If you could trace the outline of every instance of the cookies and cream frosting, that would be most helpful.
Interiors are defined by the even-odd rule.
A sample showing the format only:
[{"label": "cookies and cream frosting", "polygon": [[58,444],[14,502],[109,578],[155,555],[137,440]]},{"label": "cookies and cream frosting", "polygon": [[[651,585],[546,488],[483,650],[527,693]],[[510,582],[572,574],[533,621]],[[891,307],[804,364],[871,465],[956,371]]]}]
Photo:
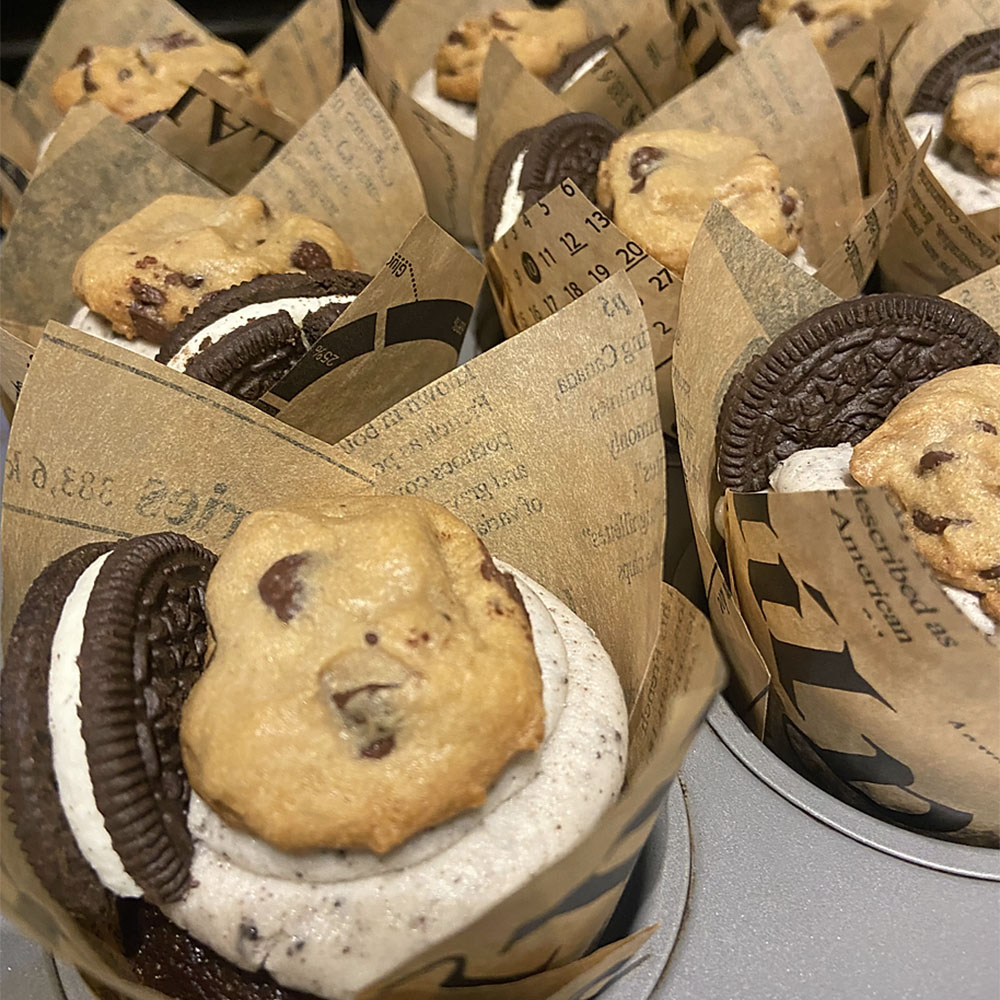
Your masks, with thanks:
[{"label": "cookies and cream frosting", "polygon": [[400,964],[477,919],[574,848],[618,795],[623,780],[627,743],[627,715],[616,672],[593,632],[546,589],[498,563],[499,571],[513,573],[528,614],[541,671],[546,714],[545,739],[537,751],[513,759],[492,786],[485,805],[420,833],[388,854],[359,851],[286,854],[229,827],[194,797],[188,823],[195,841],[191,888],[183,900],[164,908],[170,918],[234,963],[249,969],[264,968],[284,985],[335,1000],[346,1000]]}]

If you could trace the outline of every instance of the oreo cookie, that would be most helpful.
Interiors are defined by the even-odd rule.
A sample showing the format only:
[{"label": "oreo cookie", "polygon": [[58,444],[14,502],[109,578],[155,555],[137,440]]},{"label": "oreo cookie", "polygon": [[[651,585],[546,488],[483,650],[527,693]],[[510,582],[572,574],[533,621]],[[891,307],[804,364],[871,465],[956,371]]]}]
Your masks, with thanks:
[{"label": "oreo cookie", "polygon": [[895,405],[914,388],[944,372],[971,365],[1000,362],[1000,338],[991,326],[970,310],[945,299],[894,293],[860,297],[826,308],[777,337],[764,354],[752,359],[734,379],[724,398],[717,428],[718,476],[723,488],[748,492],[765,489],[776,465],[801,448],[832,447],[843,442],[856,444],[883,422]]},{"label": "oreo cookie", "polygon": [[994,28],[972,35],[965,36],[962,41],[952,48],[930,69],[918,85],[906,115],[926,112],[943,113],[950,102],[960,78],[968,74],[985,72],[1000,68],[1000,28]]},{"label": "oreo cookie", "polygon": [[216,556],[186,537],[168,532],[127,539],[113,545],[98,542],[73,550],[46,568],[28,592],[12,632],[3,673],[3,773],[19,839],[40,880],[55,898],[82,919],[109,921],[110,895],[142,896],[159,904],[180,898],[187,887],[193,848],[186,821],[189,788],[181,760],[178,734],[181,706],[204,666],[207,633],[203,593]]},{"label": "oreo cookie", "polygon": [[515,221],[519,214],[536,203],[565,179],[571,179],[588,199],[595,200],[598,168],[619,133],[610,123],[596,114],[585,112],[562,115],[541,126],[517,133],[501,147],[490,166],[486,180],[483,213],[483,234],[487,247],[497,240]]},{"label": "oreo cookie", "polygon": [[565,55],[560,65],[546,80],[547,86],[556,93],[561,93],[565,90],[593,65],[612,47],[614,40],[610,35],[604,34],[590,41],[581,47]]},{"label": "oreo cookie", "polygon": [[211,293],[175,328],[155,359],[247,402],[254,403],[287,374],[371,280],[369,275],[346,270],[320,269],[307,274],[293,273],[264,275],[227,289]]}]

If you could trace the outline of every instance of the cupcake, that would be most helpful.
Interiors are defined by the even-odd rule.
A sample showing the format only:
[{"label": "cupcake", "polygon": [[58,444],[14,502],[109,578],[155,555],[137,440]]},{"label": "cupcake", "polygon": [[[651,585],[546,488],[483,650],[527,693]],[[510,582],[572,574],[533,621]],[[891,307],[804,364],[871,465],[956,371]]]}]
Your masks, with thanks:
[{"label": "cupcake", "polygon": [[120,945],[139,980],[182,998],[214,992],[287,997],[349,998],[421,951],[471,923],[580,843],[618,795],[624,775],[627,713],[615,669],[591,631],[549,592],[491,559],[473,532],[443,509],[424,501],[367,496],[250,514],[218,558],[173,533],[89,545],[63,556],[42,573],[23,603],[10,640],[2,680],[4,777],[19,838],[43,885],[79,918]]},{"label": "cupcake", "polygon": [[[567,57],[573,57],[588,44],[589,30],[585,14],[578,9],[562,6],[553,10],[495,10],[488,17],[467,19],[451,30],[437,51],[434,66],[416,80],[410,93],[418,103],[470,139],[476,135],[476,108],[484,63],[492,40],[499,40],[509,47],[517,59],[529,72],[543,79],[561,70]],[[594,53],[589,53],[581,59],[585,63]]]}]

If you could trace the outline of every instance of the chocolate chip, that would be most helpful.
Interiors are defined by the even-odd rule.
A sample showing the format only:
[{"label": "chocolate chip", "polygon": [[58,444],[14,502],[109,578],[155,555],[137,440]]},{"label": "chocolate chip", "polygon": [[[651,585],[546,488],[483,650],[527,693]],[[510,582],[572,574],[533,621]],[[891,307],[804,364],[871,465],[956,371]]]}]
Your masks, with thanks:
[{"label": "chocolate chip", "polygon": [[239,932],[240,936],[251,941],[257,940],[259,933],[257,928],[254,924],[247,922],[242,922],[239,926]]},{"label": "chocolate chip", "polygon": [[98,86],[93,80],[90,74],[90,68],[88,64],[84,69],[82,81],[84,91],[88,93],[93,93],[98,90]]},{"label": "chocolate chip", "polygon": [[271,608],[279,619],[286,623],[292,620],[302,608],[303,581],[298,574],[299,568],[308,561],[308,553],[301,552],[288,555],[272,564],[261,577],[258,583],[258,592],[264,604]]},{"label": "chocolate chip", "polygon": [[792,215],[796,210],[798,206],[798,202],[796,198],[786,193],[782,193],[781,211],[783,215],[787,217]]},{"label": "chocolate chip", "polygon": [[74,62],[73,66],[85,65],[91,61],[93,57],[93,50],[88,45],[79,50]]},{"label": "chocolate chip", "polygon": [[165,341],[169,334],[169,330],[159,318],[154,307],[136,303],[129,305],[128,311],[137,336],[152,343],[161,344]]},{"label": "chocolate chip", "polygon": [[988,422],[977,419],[976,424],[977,429],[990,434],[997,435],[998,432],[996,427],[992,424]]},{"label": "chocolate chip", "polygon": [[137,303],[144,305],[160,306],[166,302],[166,296],[163,291],[151,285],[144,283],[138,278],[132,278],[129,285],[130,290]]},{"label": "chocolate chip", "polygon": [[196,38],[181,31],[177,31],[168,35],[154,37],[149,39],[149,45],[154,48],[164,51],[172,51],[180,48],[189,47],[197,44]]},{"label": "chocolate chip", "polygon": [[135,262],[135,267],[139,269],[144,269],[157,263],[157,258],[147,255]]},{"label": "chocolate chip", "polygon": [[310,241],[301,241],[295,248],[290,257],[290,262],[292,266],[307,272],[331,268],[332,264],[329,254],[321,245]]},{"label": "chocolate chip", "polygon": [[204,276],[197,274],[187,274],[182,277],[182,284],[189,289],[195,289],[201,287],[204,281]]},{"label": "chocolate chip", "polygon": [[464,36],[458,31],[452,31],[447,38],[447,43],[455,45],[464,44]]},{"label": "chocolate chip", "polygon": [[629,176],[637,182],[631,189],[631,193],[639,193],[644,189],[647,176],[661,165],[667,154],[662,148],[651,146],[644,146],[637,149],[632,153],[629,163]]},{"label": "chocolate chip", "polygon": [[965,526],[969,524],[969,520],[952,518],[947,516],[934,516],[920,510],[914,510],[912,516],[913,523],[920,530],[926,533],[938,535],[943,533],[948,526]]},{"label": "chocolate chip", "polygon": [[127,68],[123,68],[118,71],[117,78],[118,76],[119,81],[124,81],[128,79],[133,75],[131,70]]},{"label": "chocolate chip", "polygon": [[501,17],[499,13],[495,12],[490,15],[490,24],[497,29],[515,31],[517,30],[515,26],[508,23]]},{"label": "chocolate chip", "polygon": [[954,453],[938,450],[932,450],[924,454],[919,461],[919,468],[922,473],[932,471],[942,464],[954,460],[955,456]]},{"label": "chocolate chip", "polygon": [[989,580],[996,580],[1000,579],[1000,563],[994,566],[978,572],[978,574],[982,579]]},{"label": "chocolate chip", "polygon": [[817,15],[815,9],[811,7],[808,3],[800,2],[791,7],[791,11],[798,15],[801,20],[804,24],[808,24],[815,20]]},{"label": "chocolate chip", "polygon": [[395,740],[394,736],[390,734],[377,740],[371,744],[361,749],[361,756],[370,759],[381,759],[391,753],[395,746]]},{"label": "chocolate chip", "polygon": [[183,276],[181,273],[172,271],[167,273],[163,280],[164,284],[169,287],[173,287],[177,286],[181,283]]},{"label": "chocolate chip", "polygon": [[364,637],[367,644],[373,645],[377,644],[378,640],[378,635],[373,632],[366,632]]}]

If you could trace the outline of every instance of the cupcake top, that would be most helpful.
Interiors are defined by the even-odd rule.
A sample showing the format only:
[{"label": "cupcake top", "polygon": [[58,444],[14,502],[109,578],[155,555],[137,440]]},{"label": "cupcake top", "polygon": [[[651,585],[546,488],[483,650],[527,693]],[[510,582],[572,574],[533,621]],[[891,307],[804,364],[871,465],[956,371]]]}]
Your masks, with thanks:
[{"label": "cupcake top", "polygon": [[486,18],[467,19],[452,30],[439,48],[435,61],[437,92],[440,97],[471,104],[477,103],[483,67],[491,43],[495,38],[507,45],[521,64],[533,75],[544,78],[558,70],[565,56],[587,44],[589,33],[585,13],[575,8],[561,7],[554,10],[495,10]]},{"label": "cupcake top", "polygon": [[203,70],[208,70],[264,106],[270,107],[260,75],[237,46],[214,39],[200,40],[183,32],[151,38],[132,46],[84,46],[79,52],[72,66],[62,71],[51,85],[52,102],[64,113],[81,100],[97,100],[120,118],[130,121],[165,111],[171,108]]},{"label": "cupcake top", "polygon": [[73,293],[91,309],[109,320],[115,333],[162,344],[173,328],[210,292],[227,288],[263,274],[356,267],[353,255],[333,229],[317,221],[295,213],[273,213],[263,201],[248,194],[224,199],[166,194],[98,239],[80,256],[73,274]]},{"label": "cupcake top", "polygon": [[682,276],[696,234],[713,199],[721,201],[746,227],[787,256],[797,250],[803,203],[795,189],[782,187],[779,168],[752,140],[712,130],[677,129],[654,132],[629,133],[613,143],[598,172],[597,200],[600,207],[611,215],[616,225],[674,273]]}]

